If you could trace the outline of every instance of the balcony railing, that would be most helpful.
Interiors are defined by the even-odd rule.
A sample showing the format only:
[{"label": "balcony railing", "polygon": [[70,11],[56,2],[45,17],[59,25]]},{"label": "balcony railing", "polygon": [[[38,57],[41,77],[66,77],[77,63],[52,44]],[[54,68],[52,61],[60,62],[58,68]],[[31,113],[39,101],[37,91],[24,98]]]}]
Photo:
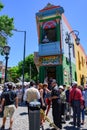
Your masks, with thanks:
[{"label": "balcony railing", "polygon": [[56,41],[58,42],[45,43],[40,43],[39,46],[39,56],[43,56],[56,55],[61,54],[60,47],[60,42]]}]

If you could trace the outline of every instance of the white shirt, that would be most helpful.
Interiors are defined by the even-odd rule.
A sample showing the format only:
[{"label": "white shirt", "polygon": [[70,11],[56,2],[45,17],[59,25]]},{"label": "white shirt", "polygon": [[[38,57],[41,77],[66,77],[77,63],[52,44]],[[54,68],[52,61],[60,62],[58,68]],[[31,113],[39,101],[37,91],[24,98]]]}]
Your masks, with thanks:
[{"label": "white shirt", "polygon": [[28,103],[32,101],[40,99],[40,94],[38,90],[39,89],[34,88],[36,87],[33,87],[26,89],[23,100],[28,102]]}]

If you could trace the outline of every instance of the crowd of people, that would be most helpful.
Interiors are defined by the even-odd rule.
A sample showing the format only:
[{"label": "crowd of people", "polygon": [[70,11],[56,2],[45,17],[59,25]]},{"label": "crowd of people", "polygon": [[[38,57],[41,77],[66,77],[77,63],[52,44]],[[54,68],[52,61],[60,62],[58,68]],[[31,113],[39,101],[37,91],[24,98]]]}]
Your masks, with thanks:
[{"label": "crowd of people", "polygon": [[[12,83],[8,83],[7,86],[7,88],[3,89],[4,88],[0,86],[0,112],[4,111],[3,112],[3,120],[1,128],[1,130],[4,130],[5,126],[6,118],[8,115],[9,114],[10,119],[10,123],[9,130],[12,130],[13,119],[13,115],[15,111],[15,106],[17,109],[18,105],[23,105],[23,104],[27,105],[28,111],[28,116],[29,114],[29,104],[33,101],[37,101],[41,103],[40,107],[44,112],[47,117],[51,106],[52,106],[52,115],[54,124],[60,129],[62,129],[62,125],[64,122],[65,124],[67,119],[69,120],[72,116],[73,118],[73,126],[76,127],[80,128],[81,125],[84,125],[85,121],[85,111],[87,107],[87,88],[83,86],[79,85],[79,87],[76,81],[73,82],[71,86],[69,85],[58,85],[56,81],[56,80],[51,78],[49,81],[46,79],[45,78],[44,83],[39,83],[38,81],[37,85],[33,80],[31,81],[22,88],[22,85],[15,85],[15,87]],[[43,126],[45,122],[44,114],[40,113],[40,126]],[[24,88],[24,93],[23,94],[23,90]],[[55,130],[55,128],[53,129]]]}]

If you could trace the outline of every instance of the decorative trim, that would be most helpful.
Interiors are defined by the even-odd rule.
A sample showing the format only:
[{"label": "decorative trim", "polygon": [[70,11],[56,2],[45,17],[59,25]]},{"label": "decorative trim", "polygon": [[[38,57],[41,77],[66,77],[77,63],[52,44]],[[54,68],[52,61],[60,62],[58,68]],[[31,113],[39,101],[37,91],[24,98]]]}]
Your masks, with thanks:
[{"label": "decorative trim", "polygon": [[56,27],[56,21],[52,20],[53,21],[48,21],[43,23],[43,29],[52,28]]},{"label": "decorative trim", "polygon": [[40,19],[39,22],[44,22],[57,19],[61,19],[61,16],[55,16],[57,17],[53,17],[44,19]]}]

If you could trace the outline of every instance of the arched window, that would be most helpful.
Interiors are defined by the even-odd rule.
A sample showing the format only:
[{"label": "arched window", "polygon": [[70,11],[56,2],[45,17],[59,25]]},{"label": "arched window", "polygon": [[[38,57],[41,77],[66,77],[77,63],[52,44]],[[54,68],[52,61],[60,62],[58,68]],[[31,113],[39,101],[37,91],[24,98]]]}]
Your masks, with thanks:
[{"label": "arched window", "polygon": [[55,42],[57,39],[56,24],[56,21],[48,21],[43,23],[43,27],[42,40],[42,42],[44,38],[45,38],[46,36],[49,41],[50,42]]}]

